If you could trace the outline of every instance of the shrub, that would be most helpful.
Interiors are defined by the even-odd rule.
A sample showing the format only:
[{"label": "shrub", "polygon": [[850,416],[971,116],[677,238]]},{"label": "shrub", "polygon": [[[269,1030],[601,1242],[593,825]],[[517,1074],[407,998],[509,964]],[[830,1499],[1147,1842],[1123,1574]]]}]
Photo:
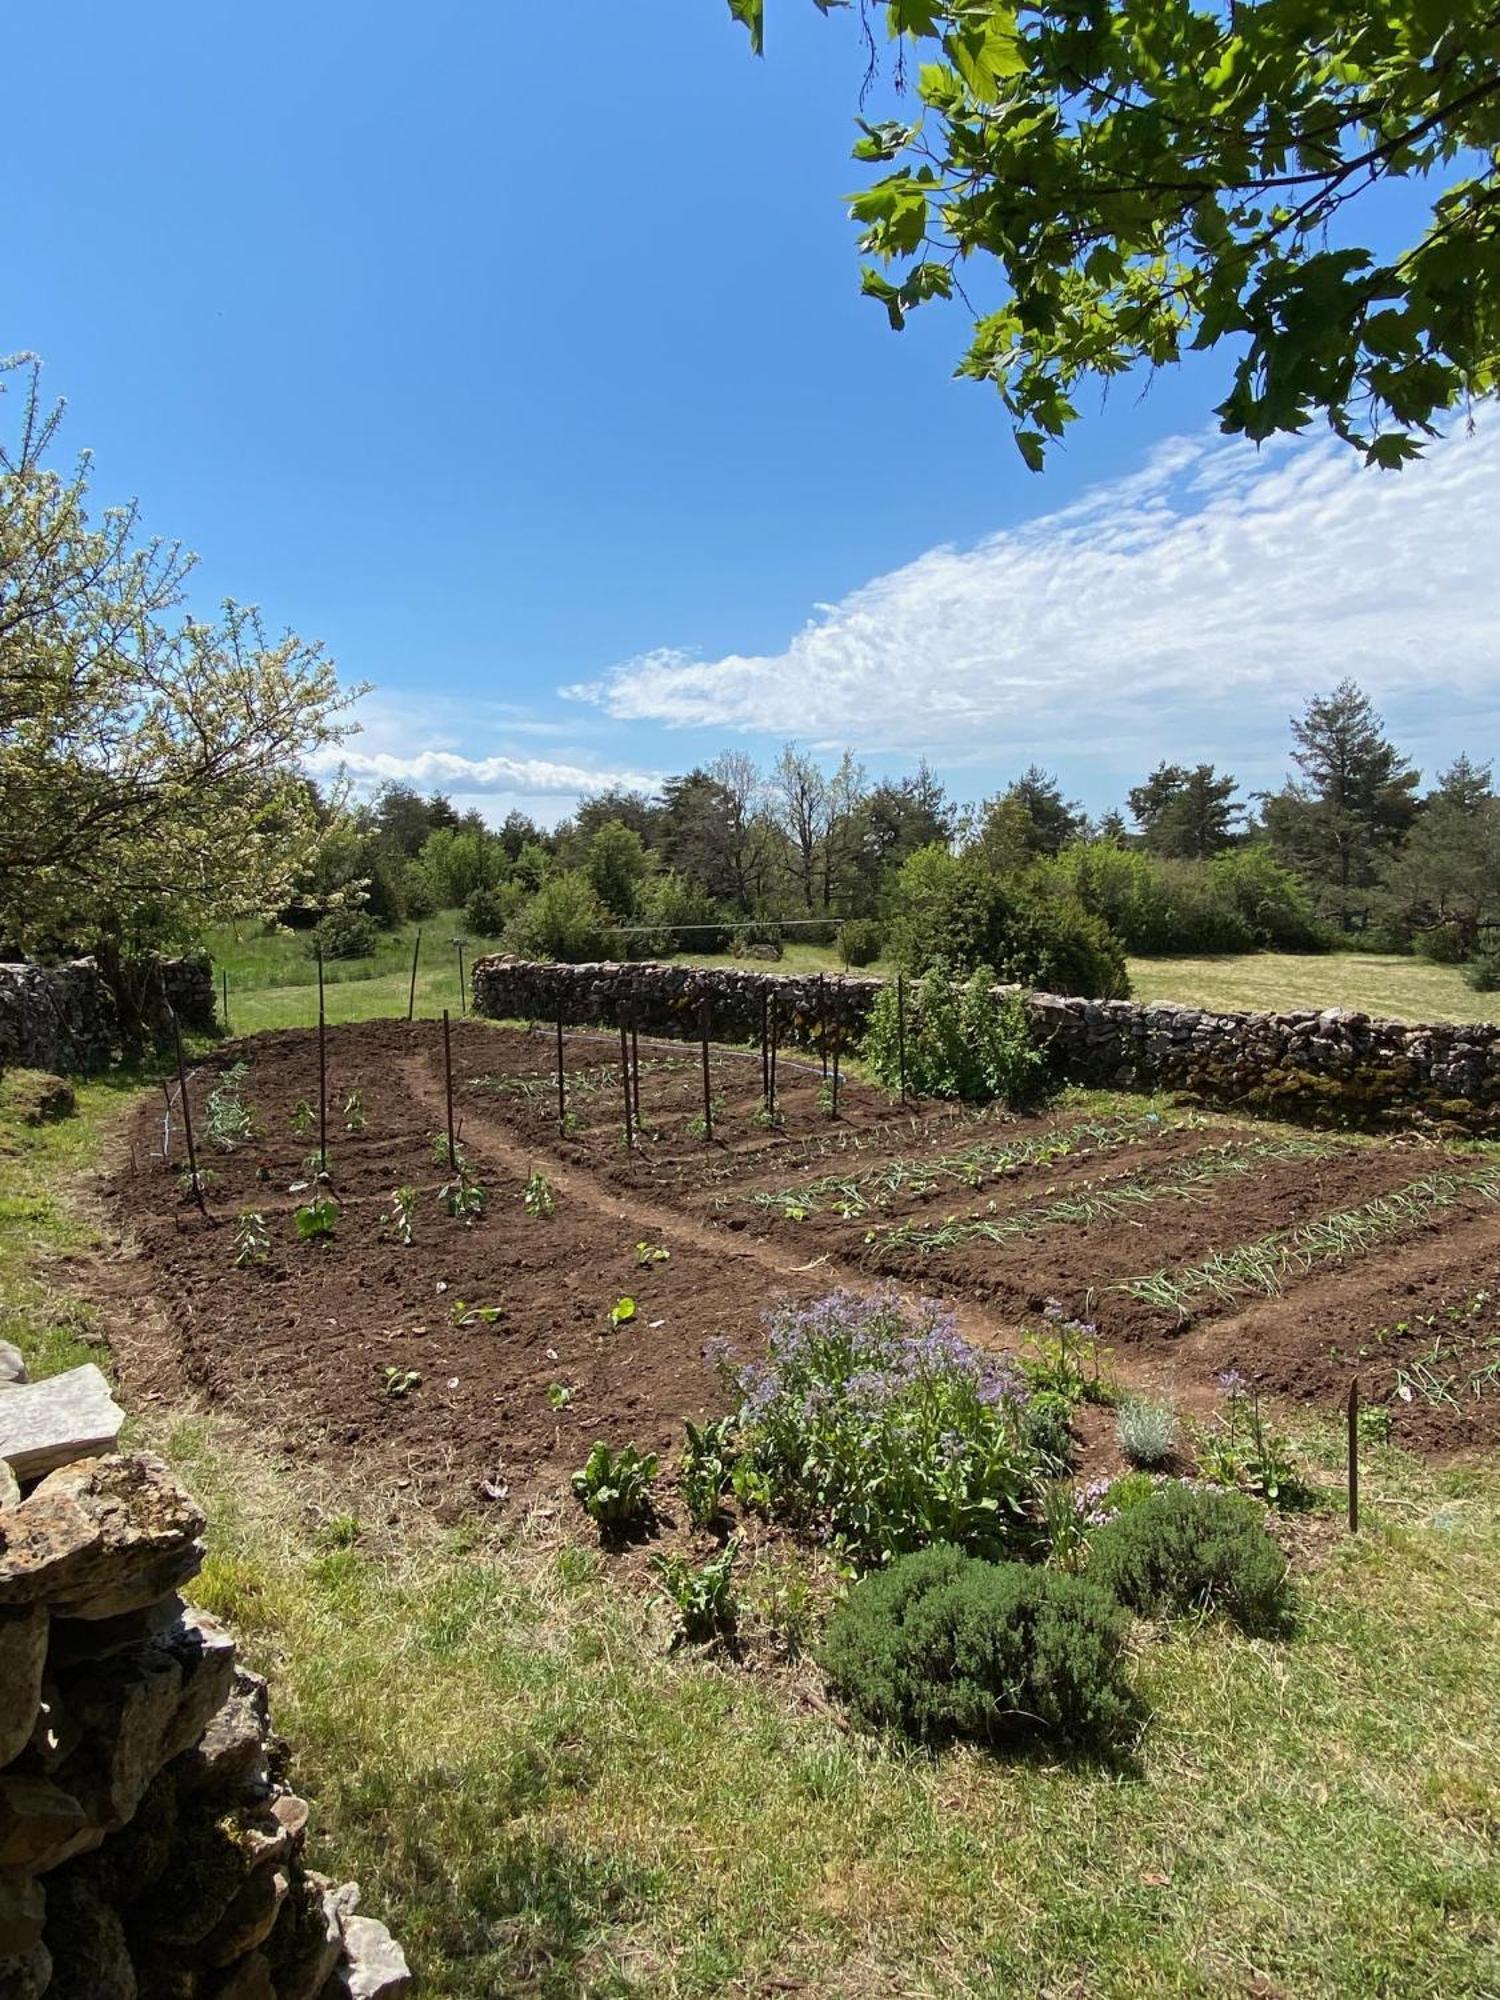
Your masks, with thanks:
[{"label": "shrub", "polygon": [[897,963],[908,974],[921,974],[938,965],[963,975],[988,967],[1002,980],[1085,997],[1123,997],[1130,991],[1122,947],[1106,924],[1066,893],[1044,894],[994,873],[977,852],[956,857],[938,845],[919,850],[902,866],[892,894],[889,944]]},{"label": "shrub", "polygon": [[872,919],[853,919],[841,926],[841,940],[844,959],[849,966],[857,968],[870,965],[880,957],[883,946],[883,932],[879,923]]},{"label": "shrub", "polygon": [[1103,1592],[1083,1578],[1011,1563],[987,1563],[942,1544],[896,1560],[888,1570],[861,1580],[829,1621],[822,1664],[855,1714],[874,1727],[896,1728],[928,1742],[961,1736],[990,1741],[1036,1730],[1079,1742],[1114,1736],[1132,1719],[1133,1705],[1124,1676],[1124,1622]]},{"label": "shrub", "polygon": [[[1016,993],[996,993],[991,975],[977,970],[962,987],[956,987],[943,973],[933,973],[912,987],[905,999],[907,1087],[919,1095],[954,1097],[973,1102],[1031,1103],[1041,1094],[1046,1059],[1033,1041],[1023,1003]],[[877,996],[862,1051],[878,1081],[893,1089],[900,1078],[899,1014],[901,1005],[895,986],[888,983]]]},{"label": "shrub", "polygon": [[1270,1633],[1285,1627],[1288,1608],[1287,1559],[1265,1529],[1259,1507],[1245,1496],[1196,1490],[1171,1484],[1119,1515],[1095,1536],[1087,1575],[1125,1605],[1145,1615],[1175,1615],[1194,1610],[1221,1612],[1250,1633]]},{"label": "shrub", "polygon": [[1449,923],[1440,923],[1417,931],[1411,939],[1415,953],[1429,963],[1441,965],[1455,965],[1463,963],[1471,956],[1472,941],[1459,926]]},{"label": "shrub", "polygon": [[504,929],[511,913],[499,889],[487,887],[476,887],[464,902],[464,922],[467,929],[475,935],[487,938],[498,937]]},{"label": "shrub", "polygon": [[429,872],[418,863],[409,863],[401,877],[402,900],[408,920],[421,922],[435,915],[439,905],[435,887]]},{"label": "shrub", "polygon": [[633,925],[642,933],[621,941],[623,956],[635,958],[659,957],[687,951],[716,953],[725,950],[731,933],[712,898],[701,884],[674,871],[647,878],[639,888]]},{"label": "shrub", "polygon": [[1465,979],[1471,989],[1480,992],[1489,992],[1500,990],[1500,941],[1486,943],[1473,957],[1465,970]]},{"label": "shrub", "polygon": [[577,871],[556,870],[549,872],[534,896],[518,913],[507,928],[506,944],[522,956],[578,963],[602,957],[609,923],[586,876]]},{"label": "shrub", "polygon": [[1304,952],[1328,951],[1332,941],[1316,920],[1311,895],[1298,875],[1277,861],[1265,842],[1254,842],[1213,857],[1206,865],[1206,878],[1214,893],[1232,903],[1259,948]]},{"label": "shrub", "polygon": [[583,1467],[571,1474],[571,1487],[587,1514],[603,1529],[618,1532],[640,1527],[650,1519],[653,1509],[649,1490],[659,1463],[655,1453],[643,1454],[629,1444],[615,1453],[602,1441],[596,1441]]},{"label": "shrub", "polygon": [[307,948],[309,955],[315,955],[320,946],[324,959],[347,960],[373,956],[379,945],[379,929],[374,919],[362,910],[347,908],[330,911],[317,923]]},{"label": "shrub", "polygon": [[769,1316],[768,1359],[738,1370],[740,1458],[735,1468],[736,1492],[755,1494],[767,1510],[837,1540],[854,1560],[872,1565],[935,1540],[995,1555],[1033,1536],[1029,1511],[1044,1469],[1024,1430],[1026,1391],[1008,1362],[970,1349],[957,1334],[953,1318],[930,1301],[912,1304],[887,1289],[870,1297],[839,1291],[810,1306],[786,1309]]},{"label": "shrub", "polygon": [[1131,1397],[1122,1401],[1117,1412],[1116,1435],[1121,1450],[1133,1465],[1148,1467],[1160,1465],[1170,1456],[1176,1437],[1176,1415],[1171,1406],[1144,1398]]},{"label": "shrub", "polygon": [[747,956],[768,960],[780,960],[784,951],[779,924],[773,921],[751,921],[740,925],[733,933],[730,946],[735,955],[743,957]]}]

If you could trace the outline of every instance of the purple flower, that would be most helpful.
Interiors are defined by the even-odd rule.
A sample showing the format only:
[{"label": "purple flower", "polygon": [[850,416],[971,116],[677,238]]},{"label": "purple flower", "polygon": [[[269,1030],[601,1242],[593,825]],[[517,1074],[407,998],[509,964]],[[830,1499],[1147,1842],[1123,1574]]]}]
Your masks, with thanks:
[{"label": "purple flower", "polygon": [[1238,1369],[1229,1369],[1219,1374],[1217,1378],[1218,1387],[1226,1400],[1235,1401],[1246,1395],[1246,1379]]}]

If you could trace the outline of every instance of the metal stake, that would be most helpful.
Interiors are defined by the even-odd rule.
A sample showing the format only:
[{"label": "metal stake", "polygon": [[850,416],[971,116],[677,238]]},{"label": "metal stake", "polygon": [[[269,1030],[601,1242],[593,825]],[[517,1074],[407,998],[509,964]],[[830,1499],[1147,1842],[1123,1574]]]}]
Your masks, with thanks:
[{"label": "metal stake", "polygon": [[457,950],[459,985],[460,1009],[461,1015],[466,1014],[466,994],[464,974],[464,938],[458,938],[454,940]]},{"label": "metal stake", "polygon": [[450,1023],[449,1010],[443,1009],[442,1014],[448,1158],[450,1172],[457,1172],[458,1162],[454,1121]]},{"label": "metal stake", "polygon": [[774,1124],[776,1114],[777,1062],[779,1031],[779,1012],[776,994],[773,990],[769,998],[768,1104],[770,1117]]},{"label": "metal stake", "polygon": [[327,1174],[327,1100],[326,1077],[326,1014],[323,954],[319,943],[316,953],[318,990],[319,1124],[320,1141],[319,1154],[319,1168],[322,1175]]},{"label": "metal stake", "polygon": [[1356,1376],[1350,1386],[1347,1405],[1348,1459],[1348,1525],[1350,1534],[1359,1533],[1359,1469],[1358,1446],[1359,1384]]},{"label": "metal stake", "polygon": [[419,926],[415,936],[410,981],[407,1021],[411,1022],[414,1017],[414,1008],[419,958],[422,938],[422,932]]},{"label": "metal stake", "polygon": [[206,1207],[197,1165],[187,1081],[177,1011],[168,1004],[173,1030],[174,1042],[192,1193],[201,1213],[206,1214]]},{"label": "metal stake", "polygon": [[632,1082],[632,1110],[635,1127],[638,1131],[641,1125],[640,1102],[640,1065],[638,1043],[639,1009],[637,1003],[632,1001],[630,1023],[630,1062]]},{"label": "metal stake", "polygon": [[900,1101],[904,1107],[907,1099],[906,1064],[905,1005],[905,983],[903,974],[897,974],[897,1016]]},{"label": "metal stake", "polygon": [[566,1136],[566,1090],[564,1060],[564,1024],[562,1006],[559,1002],[556,1026],[558,1117],[559,1137]]},{"label": "metal stake", "polygon": [[817,1008],[818,1030],[823,1075],[827,1077],[829,1069],[829,1055],[827,1041],[826,993],[824,973],[818,974],[818,995]]},{"label": "metal stake", "polygon": [[703,1111],[704,1135],[706,1144],[712,1141],[713,1131],[709,1037],[710,1029],[710,1002],[706,996],[700,1001],[700,1023],[702,1059]]},{"label": "metal stake", "polygon": [[836,990],[836,1014],[832,1054],[831,1084],[832,1088],[831,1111],[835,1119],[838,1115],[841,1043],[842,995],[841,986]]},{"label": "metal stake", "polygon": [[622,1008],[619,1017],[620,1056],[623,1103],[624,1136],[627,1149],[631,1148],[634,1142],[632,1100],[629,1067],[628,1034],[625,1016]]}]

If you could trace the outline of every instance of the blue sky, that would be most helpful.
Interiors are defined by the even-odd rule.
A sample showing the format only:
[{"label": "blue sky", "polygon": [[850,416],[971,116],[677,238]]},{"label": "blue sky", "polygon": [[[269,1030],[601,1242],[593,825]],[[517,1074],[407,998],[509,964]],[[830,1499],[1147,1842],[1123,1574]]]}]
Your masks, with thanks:
[{"label": "blue sky", "polygon": [[[719,0],[393,6],[382,0],[212,10],[165,0],[137,10],[52,0],[8,20],[7,188],[3,348],[37,350],[70,411],[65,437],[94,451],[100,500],[138,494],[148,525],[201,551],[198,593],[259,601],[272,621],[324,638],[346,675],[376,684],[350,754],[366,776],[410,771],[499,816],[517,800],[554,819],[589,780],[682,769],[731,741],[768,755],[785,736],[857,749],[876,773],[928,755],[961,797],[979,796],[1037,758],[1095,808],[1114,802],[1160,756],[1210,756],[1262,784],[1284,766],[1287,711],[1349,670],[1366,682],[1425,766],[1493,743],[1500,580],[1484,551],[1500,496],[1498,427],[1455,438],[1425,467],[1382,480],[1321,443],[1258,455],[1211,432],[1225,365],[1209,360],[1096,400],[1040,478],[1021,467],[995,399],[950,375],[966,322],[938,312],[896,338],[858,291],[853,235],[838,198],[860,183],[847,152],[862,60],[849,19],[823,20],[805,0],[772,5],[767,59],[755,63]],[[1414,212],[1408,195],[1380,220],[1387,234]]]}]

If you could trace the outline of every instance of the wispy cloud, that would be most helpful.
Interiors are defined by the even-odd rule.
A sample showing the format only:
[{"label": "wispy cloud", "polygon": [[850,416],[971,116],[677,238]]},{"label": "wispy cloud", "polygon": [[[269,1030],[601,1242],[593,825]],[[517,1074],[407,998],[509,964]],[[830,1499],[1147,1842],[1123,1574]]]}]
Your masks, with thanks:
[{"label": "wispy cloud", "polygon": [[1287,711],[1346,672],[1393,702],[1445,696],[1474,710],[1500,702],[1500,423],[1488,411],[1475,431],[1435,443],[1427,459],[1396,476],[1374,473],[1336,444],[1281,442],[1261,451],[1213,436],[1167,440],[1136,475],[1094,489],[1075,504],[966,548],[940,547],[823,608],[778,653],[702,660],[672,650],[647,653],[568,693],[620,720],[802,737],[872,753],[924,751],[952,763],[988,762],[1007,746],[1030,745],[1046,754],[1111,759],[1137,745],[1211,743],[1233,756],[1252,736],[1284,748]]}]

